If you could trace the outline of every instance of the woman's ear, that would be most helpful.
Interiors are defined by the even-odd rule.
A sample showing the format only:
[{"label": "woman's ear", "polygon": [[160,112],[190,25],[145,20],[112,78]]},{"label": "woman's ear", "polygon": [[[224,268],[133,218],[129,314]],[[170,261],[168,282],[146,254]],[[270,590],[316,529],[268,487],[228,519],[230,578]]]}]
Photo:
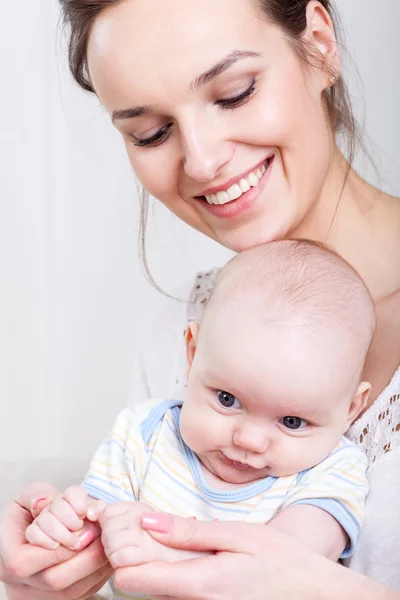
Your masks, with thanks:
[{"label": "woman's ear", "polygon": [[198,323],[194,321],[190,321],[186,330],[185,335],[187,366],[186,376],[188,379],[195,354],[196,350],[198,336],[200,327]]},{"label": "woman's ear", "polygon": [[311,0],[308,4],[306,11],[307,23],[306,37],[308,42],[312,45],[321,56],[321,63],[323,79],[322,83],[323,89],[333,86],[340,74],[340,60],[337,42],[333,24],[330,16],[324,7],[316,0]]},{"label": "woman's ear", "polygon": [[350,426],[366,407],[371,390],[371,383],[363,381],[359,385],[355,395],[351,401],[349,409],[347,425],[346,429]]}]

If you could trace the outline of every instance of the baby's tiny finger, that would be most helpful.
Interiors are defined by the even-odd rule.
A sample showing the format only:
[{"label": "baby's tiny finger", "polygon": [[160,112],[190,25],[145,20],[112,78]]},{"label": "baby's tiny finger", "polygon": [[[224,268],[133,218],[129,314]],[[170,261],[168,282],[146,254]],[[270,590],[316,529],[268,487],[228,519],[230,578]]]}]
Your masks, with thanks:
[{"label": "baby's tiny finger", "polygon": [[106,553],[108,559],[111,565],[115,569],[125,567],[130,567],[139,565],[145,563],[146,561],[141,550],[138,546],[126,546],[115,551],[110,554]]},{"label": "baby's tiny finger", "polygon": [[35,522],[42,531],[55,541],[72,550],[76,550],[79,548],[80,544],[79,540],[76,534],[70,532],[54,515],[49,512],[41,513]]},{"label": "baby's tiny finger", "polygon": [[58,548],[60,544],[54,540],[41,530],[36,523],[33,523],[29,526],[28,526],[25,532],[25,536],[26,540],[30,543],[50,550],[54,550]]},{"label": "baby's tiny finger", "polygon": [[103,513],[107,505],[107,503],[101,500],[96,500],[88,507],[87,514],[87,519],[94,522],[99,520],[99,518]]},{"label": "baby's tiny finger", "polygon": [[86,491],[83,487],[79,486],[72,486],[65,491],[63,495],[64,498],[70,505],[79,517],[82,519],[86,518],[87,510],[89,503],[89,497]]},{"label": "baby's tiny finger", "polygon": [[78,531],[82,529],[83,525],[83,521],[77,514],[73,508],[63,497],[59,496],[52,503],[49,508],[49,512],[56,517],[58,521],[64,525],[69,531]]}]

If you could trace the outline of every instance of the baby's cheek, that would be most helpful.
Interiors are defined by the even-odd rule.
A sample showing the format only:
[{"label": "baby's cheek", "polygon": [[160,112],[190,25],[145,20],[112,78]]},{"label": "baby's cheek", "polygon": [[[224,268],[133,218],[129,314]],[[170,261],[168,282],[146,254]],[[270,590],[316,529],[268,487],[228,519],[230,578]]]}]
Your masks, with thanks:
[{"label": "baby's cheek", "polygon": [[181,434],[184,441],[193,451],[197,452],[204,447],[206,439],[208,436],[208,430],[207,419],[203,413],[203,412],[197,409],[193,409],[189,406],[185,407],[185,404],[181,411],[180,427]]}]

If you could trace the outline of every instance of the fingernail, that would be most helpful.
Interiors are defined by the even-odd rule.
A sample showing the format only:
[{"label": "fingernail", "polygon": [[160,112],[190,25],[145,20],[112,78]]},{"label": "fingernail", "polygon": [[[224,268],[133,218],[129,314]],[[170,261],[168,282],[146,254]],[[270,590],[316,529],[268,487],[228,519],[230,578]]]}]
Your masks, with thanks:
[{"label": "fingernail", "polygon": [[81,542],[78,538],[73,545],[72,543],[69,548],[70,548],[70,550],[76,551],[80,549],[81,547]]},{"label": "fingernail", "polygon": [[195,516],[190,516],[192,517],[188,517],[193,520],[197,520],[197,517]]},{"label": "fingernail", "polygon": [[143,529],[149,530],[162,533],[166,533],[171,530],[173,521],[171,517],[167,515],[160,513],[144,513],[141,518],[141,524]]},{"label": "fingernail", "polygon": [[81,550],[88,546],[95,538],[95,535],[93,531],[90,530],[83,533],[78,536],[78,545],[76,549],[81,549]]},{"label": "fingernail", "polygon": [[32,500],[31,505],[31,511],[34,511],[36,508],[39,502],[47,499],[47,496],[43,495],[38,495]]},{"label": "fingernail", "polygon": [[93,508],[95,507],[90,506],[87,511],[87,517],[88,519],[93,521],[96,520],[97,516],[97,511]]},{"label": "fingernail", "polygon": [[57,542],[51,542],[51,549],[55,550],[59,548],[60,544]]}]

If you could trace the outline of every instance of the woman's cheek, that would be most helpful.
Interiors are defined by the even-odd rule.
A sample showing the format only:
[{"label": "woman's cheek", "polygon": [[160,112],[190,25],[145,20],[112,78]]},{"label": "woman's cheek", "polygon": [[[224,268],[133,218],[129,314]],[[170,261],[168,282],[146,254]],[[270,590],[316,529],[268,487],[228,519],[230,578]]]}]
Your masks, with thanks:
[{"label": "woman's cheek", "polygon": [[142,186],[153,196],[158,199],[170,196],[174,178],[171,168],[168,164],[168,153],[166,153],[162,145],[155,148],[141,148],[135,147],[132,141],[125,140],[125,145],[130,163],[137,179]]}]

